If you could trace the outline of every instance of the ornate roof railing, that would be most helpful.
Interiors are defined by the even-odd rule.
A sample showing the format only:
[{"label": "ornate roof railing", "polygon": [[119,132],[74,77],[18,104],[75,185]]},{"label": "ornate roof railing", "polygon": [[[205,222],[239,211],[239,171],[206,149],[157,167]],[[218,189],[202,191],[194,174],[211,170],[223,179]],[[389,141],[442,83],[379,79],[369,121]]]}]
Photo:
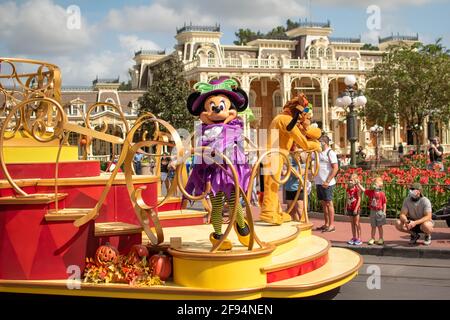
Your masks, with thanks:
[{"label": "ornate roof railing", "polygon": [[329,28],[331,25],[330,20],[327,20],[327,22],[321,22],[303,21],[299,21],[298,24],[299,27],[310,27],[325,28]]},{"label": "ornate roof railing", "polygon": [[145,50],[141,49],[141,50],[135,52],[135,56],[142,54],[153,55],[164,55],[166,54],[166,50]]},{"label": "ornate roof railing", "polygon": [[210,26],[198,26],[190,24],[191,25],[185,25],[179,29],[177,27],[177,34],[179,34],[183,32],[201,31],[210,32],[220,32],[220,25]]},{"label": "ornate roof railing", "polygon": [[383,38],[379,37],[379,43],[381,43],[389,41],[418,41],[419,39],[418,33],[414,36],[398,35],[400,34],[395,35],[391,34],[393,35],[386,37]]},{"label": "ornate roof railing", "polygon": [[94,80],[93,81],[93,85],[97,84],[98,83],[110,83],[112,84],[119,83],[119,77],[115,78],[98,78],[98,77]]},{"label": "ornate roof railing", "polygon": [[257,35],[250,37],[249,41],[260,40],[290,40],[290,39],[287,35],[283,34],[278,34],[276,35],[261,35],[257,36]]},{"label": "ornate roof railing", "polygon": [[357,37],[329,37],[329,41],[331,42],[348,43],[361,43],[361,37],[355,38]]}]

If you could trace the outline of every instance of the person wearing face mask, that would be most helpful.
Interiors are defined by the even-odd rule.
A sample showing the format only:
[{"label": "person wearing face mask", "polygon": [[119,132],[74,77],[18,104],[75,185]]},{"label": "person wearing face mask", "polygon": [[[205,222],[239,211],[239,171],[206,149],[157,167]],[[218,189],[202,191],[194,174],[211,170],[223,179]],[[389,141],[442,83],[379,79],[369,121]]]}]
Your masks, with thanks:
[{"label": "person wearing face mask", "polygon": [[368,242],[368,245],[371,245],[375,244],[375,238],[376,230],[378,227],[379,236],[378,245],[384,245],[383,232],[383,227],[386,223],[386,198],[385,194],[382,190],[383,186],[383,181],[381,177],[377,177],[374,181],[370,188],[366,190],[360,183],[357,184],[359,189],[369,198],[370,221],[371,225],[371,238]]},{"label": "person wearing face mask", "polygon": [[431,243],[431,235],[433,231],[434,223],[432,219],[432,206],[430,200],[424,196],[422,187],[420,183],[413,183],[409,189],[409,194],[403,203],[399,218],[396,222],[396,228],[401,232],[410,233],[410,239],[409,244],[416,244],[418,239],[420,238],[420,233],[425,233],[424,244],[429,246]]},{"label": "person wearing face mask", "polygon": [[430,140],[431,144],[430,144],[428,149],[430,162],[428,166],[428,170],[433,170],[444,171],[443,160],[443,155],[444,151],[443,147],[439,144],[439,137],[435,137]]}]

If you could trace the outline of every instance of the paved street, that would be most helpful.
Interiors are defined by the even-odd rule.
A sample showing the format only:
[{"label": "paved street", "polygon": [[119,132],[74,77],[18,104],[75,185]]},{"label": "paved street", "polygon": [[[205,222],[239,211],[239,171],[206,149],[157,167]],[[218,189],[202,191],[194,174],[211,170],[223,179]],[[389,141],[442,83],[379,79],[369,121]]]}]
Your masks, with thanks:
[{"label": "paved street", "polygon": [[[339,291],[332,293],[330,297],[324,296],[319,298],[332,298],[337,300],[356,299],[381,299],[385,300],[402,299],[417,299],[421,300],[436,299],[450,299],[450,260],[442,259],[415,259],[411,258],[368,256],[364,256],[365,263],[361,269],[359,276],[349,283],[341,287]],[[381,276],[380,289],[375,289],[369,290],[367,286],[368,279],[371,275],[370,270],[378,267],[381,272]],[[374,280],[369,282],[374,284]]]}]

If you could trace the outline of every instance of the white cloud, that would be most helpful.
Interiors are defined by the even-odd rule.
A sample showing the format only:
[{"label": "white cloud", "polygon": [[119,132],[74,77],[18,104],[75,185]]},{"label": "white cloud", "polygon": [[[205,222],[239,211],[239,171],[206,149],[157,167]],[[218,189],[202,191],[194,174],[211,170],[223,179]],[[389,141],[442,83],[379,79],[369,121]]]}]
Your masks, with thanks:
[{"label": "white cloud", "polygon": [[116,9],[110,10],[105,20],[105,24],[106,26],[115,30],[136,31],[142,31],[169,32],[173,34],[175,31],[176,26],[186,19],[190,19],[198,24],[209,24],[213,22],[207,17],[199,17],[197,13],[191,9],[181,11],[176,8],[166,7],[156,2],[146,6],[126,6],[120,10]]},{"label": "white cloud", "polygon": [[92,43],[92,34],[95,33],[94,28],[89,28],[86,22],[81,16],[81,28],[72,30],[67,27],[67,23],[68,15],[65,8],[55,4],[50,0],[32,0],[19,4],[12,2],[0,3],[0,34],[3,44],[7,47],[9,52],[13,54],[60,54],[83,49]]},{"label": "white cloud", "polygon": [[157,50],[161,49],[156,43],[150,40],[139,39],[136,35],[122,35],[122,34],[118,36],[120,45],[123,49],[129,52],[137,51],[138,50],[142,49],[153,50]]},{"label": "white cloud", "polygon": [[69,85],[88,84],[98,76],[103,78],[108,77],[120,77],[120,81],[126,81],[129,79],[128,70],[134,63],[133,59],[135,51],[142,49],[159,50],[160,46],[150,40],[142,39],[135,35],[130,34],[124,35],[119,33],[118,38],[120,46],[120,50],[115,51],[107,50],[92,52],[87,52],[74,58],[70,56],[62,57],[57,58],[52,62],[60,66],[63,78],[63,85]]},{"label": "white cloud", "polygon": [[62,80],[63,86],[78,85],[89,85],[97,76],[105,78],[120,76],[121,81],[127,80],[127,71],[130,65],[128,65],[130,56],[128,56],[123,52],[113,52],[105,49],[104,51],[96,53],[88,53],[75,59],[71,57],[62,57],[54,59],[54,63],[60,66],[62,75]]},{"label": "white cloud", "polygon": [[0,36],[2,48],[6,50],[2,55],[48,61],[59,66],[62,73],[63,86],[78,85],[89,85],[96,76],[103,77],[113,77],[120,76],[121,81],[126,81],[128,77],[128,69],[132,66],[134,51],[141,49],[161,49],[155,42],[140,38],[136,35],[130,34],[118,34],[115,41],[110,42],[107,47],[99,46],[100,35],[105,36],[108,31],[101,26],[90,25],[83,17],[83,11],[81,11],[81,28],[73,30],[67,29],[67,22],[68,14],[65,7],[56,4],[51,0],[29,0],[25,2],[10,2],[0,3]]},{"label": "white cloud", "polygon": [[313,4],[326,5],[342,6],[346,5],[363,6],[376,5],[382,8],[387,9],[392,9],[409,6],[420,6],[428,4],[434,2],[442,2],[446,0],[342,0],[338,1],[332,0],[315,0]]},{"label": "white cloud", "polygon": [[185,22],[197,25],[213,25],[217,23],[232,27],[251,28],[266,30],[285,23],[285,17],[292,17],[297,18],[305,15],[307,11],[304,6],[304,1],[298,0],[257,0],[249,1],[235,0],[221,1],[199,0],[184,1],[168,0],[157,0],[151,4],[142,6],[127,6],[122,9],[111,9],[106,18],[105,25],[115,30],[158,32],[167,32],[173,34],[176,27],[181,27]]}]

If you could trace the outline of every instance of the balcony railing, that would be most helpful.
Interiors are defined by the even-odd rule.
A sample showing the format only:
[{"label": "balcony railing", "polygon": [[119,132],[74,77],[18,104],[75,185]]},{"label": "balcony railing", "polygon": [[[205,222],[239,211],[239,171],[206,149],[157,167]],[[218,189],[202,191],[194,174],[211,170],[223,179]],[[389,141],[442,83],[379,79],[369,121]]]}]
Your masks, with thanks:
[{"label": "balcony railing", "polygon": [[199,66],[199,60],[193,60],[191,61],[190,61],[186,63],[185,63],[184,67],[185,71],[189,71]]},{"label": "balcony railing", "polygon": [[237,68],[242,67],[242,60],[239,58],[225,58],[224,61],[225,67]]},{"label": "balcony railing", "polygon": [[290,59],[289,62],[289,68],[294,69],[320,69],[320,60],[314,59]]},{"label": "balcony railing", "polygon": [[254,115],[257,120],[261,119],[262,115],[262,111],[261,109],[263,108],[259,107],[252,107],[251,109]]},{"label": "balcony railing", "polygon": [[336,71],[343,70],[356,71],[354,70],[364,71],[368,71],[373,69],[376,63],[374,61],[352,60],[342,60],[298,59],[272,59],[242,58],[224,58],[222,64],[218,58],[202,58],[185,63],[185,71],[190,71],[198,67],[207,68],[240,68],[263,69],[276,69],[280,68],[284,69],[317,70],[331,70]]},{"label": "balcony railing", "polygon": [[254,68],[279,68],[280,66],[279,60],[277,59],[249,59],[249,67]]},{"label": "balcony railing", "polygon": [[218,66],[218,62],[216,58],[208,58],[208,66],[213,67],[214,67]]}]

